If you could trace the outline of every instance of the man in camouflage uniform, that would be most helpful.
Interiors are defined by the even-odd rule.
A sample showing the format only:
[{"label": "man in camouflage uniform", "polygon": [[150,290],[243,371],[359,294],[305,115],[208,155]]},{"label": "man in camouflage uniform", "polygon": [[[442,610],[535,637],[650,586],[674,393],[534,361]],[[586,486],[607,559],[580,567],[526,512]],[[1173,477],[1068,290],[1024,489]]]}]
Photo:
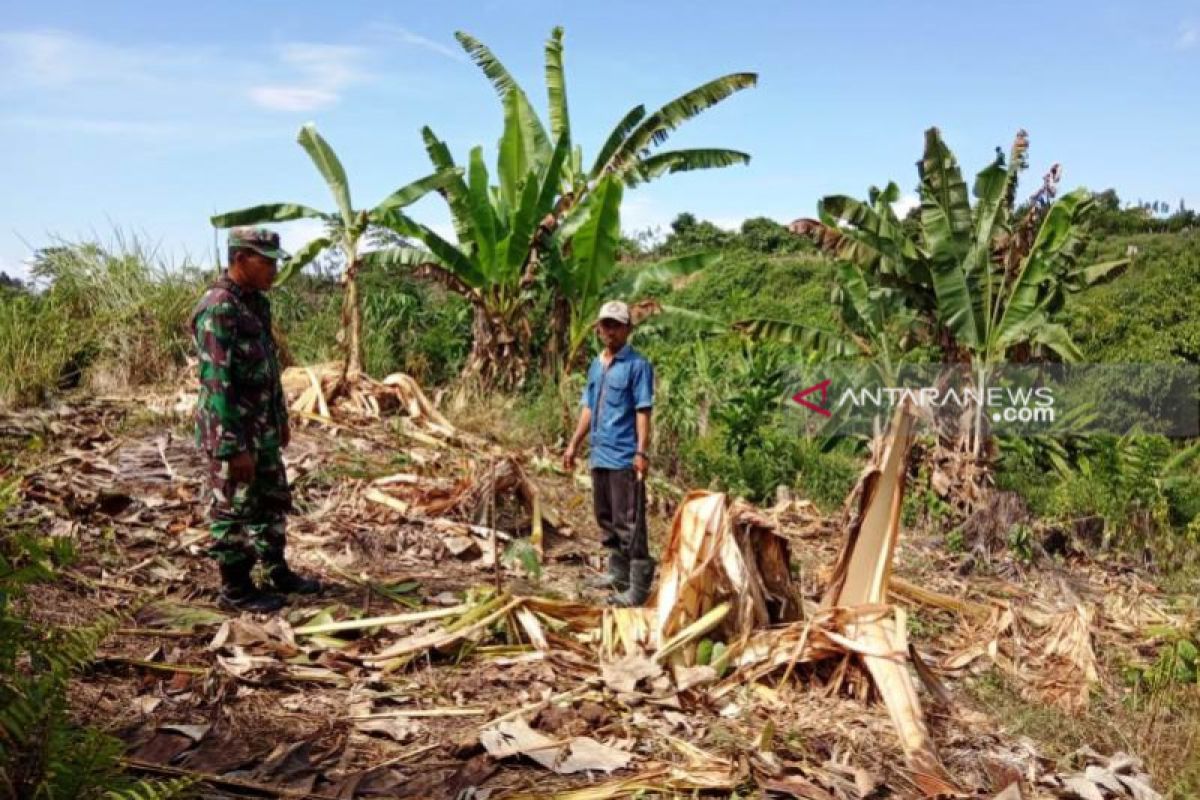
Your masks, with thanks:
[{"label": "man in camouflage uniform", "polygon": [[199,300],[190,322],[198,352],[200,388],[197,406],[197,442],[209,459],[211,532],[210,555],[218,562],[222,578],[221,601],[236,608],[262,612],[276,611],[284,605],[282,596],[260,590],[250,576],[256,560],[262,561],[270,588],[282,593],[316,593],[320,585],[291,571],[285,562],[285,513],[293,507],[281,450],[289,444],[290,432],[275,343],[272,334],[270,303],[264,293],[272,287],[279,261],[288,257],[279,247],[279,235],[265,228],[242,227],[229,231],[229,267]]}]

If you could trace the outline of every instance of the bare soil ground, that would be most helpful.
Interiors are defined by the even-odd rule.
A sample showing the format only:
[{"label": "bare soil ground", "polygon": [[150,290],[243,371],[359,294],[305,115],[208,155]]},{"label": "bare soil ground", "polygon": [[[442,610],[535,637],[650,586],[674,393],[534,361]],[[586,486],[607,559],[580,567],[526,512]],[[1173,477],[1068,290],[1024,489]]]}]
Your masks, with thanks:
[{"label": "bare soil ground", "polygon": [[[295,569],[321,577],[327,588],[318,598],[294,598],[278,619],[231,615],[217,606],[216,570],[206,556],[204,467],[183,418],[149,412],[145,400],[80,402],[54,411],[0,417],[0,442],[24,452],[19,518],[43,532],[75,539],[80,557],[62,582],[36,588],[28,611],[39,620],[73,626],[111,613],[121,624],[71,691],[77,720],[114,732],[127,742],[129,764],[150,774],[202,774],[204,796],[463,798],[540,797],[593,788],[567,797],[669,796],[712,788],[714,795],[844,798],[919,796],[887,713],[864,681],[830,679],[838,663],[802,668],[785,686],[774,675],[715,700],[701,688],[649,687],[621,694],[598,680],[598,656],[586,642],[550,625],[550,647],[539,647],[504,618],[451,645],[426,649],[383,669],[369,659],[403,638],[434,631],[496,593],[599,604],[603,598],[580,587],[601,564],[587,486],[557,470],[546,453],[503,453],[489,445],[443,444],[391,424],[304,427],[296,430],[287,457],[298,506],[290,521],[289,556]],[[1090,774],[1099,797],[1151,797],[1172,781],[1171,751],[1181,764],[1198,735],[1172,726],[1200,704],[1194,686],[1163,700],[1154,714],[1119,714],[1132,701],[1121,674],[1151,662],[1168,631],[1190,624],[1175,599],[1164,596],[1131,564],[1075,552],[1035,570],[1002,558],[947,556],[941,542],[913,536],[902,542],[895,573],[911,585],[941,593],[933,599],[894,589],[892,598],[909,609],[909,633],[943,692],[923,695],[942,761],[970,796],[993,796],[1012,784],[1022,796],[1070,796],[1070,780]],[[560,744],[583,737],[629,758],[610,774],[603,766],[562,774],[526,755],[498,758],[479,739],[492,720],[522,709],[530,728]],[[806,600],[816,600],[841,542],[841,526],[799,503],[772,510],[775,525],[790,540],[794,572]],[[515,491],[482,508],[452,501],[469,496],[508,455],[520,466],[556,526],[546,525],[539,569],[489,532],[491,527],[522,542],[532,522]],[[458,616],[309,635],[296,632],[306,625],[441,609]],[[651,536],[660,547],[677,494],[656,484]],[[1112,760],[1117,750],[1147,756],[1152,779],[1137,765]],[[442,499],[451,505],[437,518],[412,511]],[[1177,749],[1149,746],[1166,729],[1180,739]],[[382,486],[406,511],[371,498]]]}]

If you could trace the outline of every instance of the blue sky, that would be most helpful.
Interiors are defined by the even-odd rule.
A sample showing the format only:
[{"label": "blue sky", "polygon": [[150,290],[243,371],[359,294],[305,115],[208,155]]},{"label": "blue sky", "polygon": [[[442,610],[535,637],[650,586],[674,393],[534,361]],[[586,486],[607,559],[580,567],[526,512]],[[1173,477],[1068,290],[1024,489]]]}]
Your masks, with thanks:
[{"label": "blue sky", "polygon": [[[488,43],[542,106],[542,43],[553,24],[565,25],[568,92],[575,136],[589,159],[616,121],[637,102],[653,108],[711,77],[733,71],[757,71],[761,82],[686,125],[671,139],[674,146],[723,146],[751,152],[750,166],[666,177],[627,195],[622,221],[626,230],[663,226],[685,209],[729,227],[758,214],[786,221],[811,214],[822,193],[864,194],[868,185],[894,179],[911,195],[924,128],[938,124],[970,174],[1024,126],[1033,142],[1027,191],[1052,161],[1064,163],[1064,186],[1116,187],[1124,199],[1200,201],[1200,2],[753,2],[451,2],[76,2],[7,0],[0,26],[0,270],[19,274],[32,249],[59,237],[111,236],[114,227],[143,234],[169,258],[211,259],[209,214],[272,199],[332,207],[323,185],[294,138],[301,123],[314,120],[347,164],[356,205],[368,205],[429,170],[418,130],[430,124],[462,162],[471,145],[484,144],[492,161],[502,115],[490,85],[457,47],[452,32],[463,29]],[[449,217],[433,196],[414,208],[415,216],[443,230]],[[284,232],[293,248],[312,232],[300,222]]]}]

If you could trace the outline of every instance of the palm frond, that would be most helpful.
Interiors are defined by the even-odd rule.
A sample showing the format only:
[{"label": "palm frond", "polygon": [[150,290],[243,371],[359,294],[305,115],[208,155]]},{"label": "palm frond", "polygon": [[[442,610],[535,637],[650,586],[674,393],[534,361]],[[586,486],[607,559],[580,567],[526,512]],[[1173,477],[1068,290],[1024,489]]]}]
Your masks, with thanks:
[{"label": "palm frond", "polygon": [[645,105],[637,105],[628,112],[617,124],[612,130],[598,153],[589,175],[590,179],[598,179],[603,171],[607,168],[613,156],[636,126],[642,121],[646,114]]},{"label": "palm frond", "polygon": [[737,150],[714,148],[696,148],[670,151],[639,160],[633,168],[626,173],[626,183],[630,186],[651,180],[662,175],[702,169],[722,168],[738,164],[748,164],[751,159],[749,154]]},{"label": "palm frond", "polygon": [[756,85],[758,76],[754,73],[734,73],[713,80],[691,90],[669,102],[646,118],[628,137],[610,160],[612,169],[619,170],[625,169],[655,146],[662,144],[682,123],[696,116],[737,92]]},{"label": "palm frond", "polygon": [[570,140],[570,126],[563,61],[563,28],[557,25],[552,31],[545,47],[545,78],[548,95],[551,137],[557,142],[563,139]]}]

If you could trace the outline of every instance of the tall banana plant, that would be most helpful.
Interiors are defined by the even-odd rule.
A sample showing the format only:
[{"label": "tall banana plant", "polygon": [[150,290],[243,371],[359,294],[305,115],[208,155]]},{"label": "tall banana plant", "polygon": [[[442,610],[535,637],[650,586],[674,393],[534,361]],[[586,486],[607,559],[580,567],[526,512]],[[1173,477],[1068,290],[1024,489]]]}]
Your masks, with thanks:
[{"label": "tall banana plant", "polygon": [[[520,84],[488,47],[464,31],[455,34],[460,44],[493,85],[504,109],[505,131],[499,152],[500,201],[512,206],[520,176],[529,171],[541,172],[561,155],[557,179],[558,194],[548,214],[541,219],[539,243],[546,249],[545,258],[553,259],[555,248],[570,258],[554,261],[547,273],[551,299],[549,362],[569,365],[578,350],[579,298],[603,283],[592,280],[589,270],[581,266],[589,257],[598,265],[605,252],[591,247],[592,230],[583,221],[608,206],[619,205],[622,190],[670,173],[749,163],[749,154],[721,147],[656,151],[677,127],[734,94],[755,85],[758,77],[752,73],[732,73],[702,84],[652,112],[639,104],[624,114],[605,139],[590,166],[586,165],[582,147],[575,143],[568,105],[563,53],[563,29],[555,27],[545,45],[545,77],[549,125],[544,124]],[[435,164],[451,164],[446,148],[429,129],[424,130],[426,146]],[[571,243],[577,231],[583,232],[588,252],[578,254]],[[461,201],[446,193],[452,208]],[[460,242],[466,232],[456,222]]]},{"label": "tall banana plant", "polygon": [[[853,245],[842,249],[842,255],[858,262],[877,285],[890,285],[902,292],[911,307],[943,331],[942,344],[948,358],[964,358],[983,368],[1013,357],[1026,358],[1040,352],[1067,361],[1077,360],[1080,352],[1058,317],[1070,295],[1110,276],[1127,264],[1125,259],[1089,265],[1079,263],[1086,243],[1084,223],[1095,207],[1091,194],[1079,188],[1050,204],[1051,193],[1041,193],[1024,216],[1017,216],[1014,200],[1018,175],[1025,168],[1028,139],[1023,130],[1017,134],[1007,160],[1001,152],[976,177],[973,190],[976,201],[972,208],[958,162],[935,127],[925,133],[925,151],[918,167],[921,181],[919,229],[910,236],[892,213],[890,192],[881,193],[880,202],[865,203],[843,196],[826,197],[820,204],[821,220]],[[1021,236],[1021,228],[1028,228],[1033,235]]]},{"label": "tall banana plant", "polygon": [[462,178],[453,170],[436,172],[399,188],[370,209],[356,210],[352,205],[349,185],[345,170],[334,150],[310,122],[300,129],[297,139],[325,181],[334,199],[336,211],[327,213],[298,203],[269,203],[215,215],[210,222],[218,228],[291,221],[304,218],[321,220],[326,225],[326,233],[308,242],[286,262],[276,279],[276,285],[281,285],[324,251],[333,248],[340,249],[346,265],[342,280],[345,289],[341,321],[341,339],[344,351],[341,385],[351,384],[362,377],[364,356],[360,289],[358,279],[362,263],[361,243],[372,227],[394,227],[396,219],[407,219],[400,211],[428,194]]},{"label": "tall banana plant", "polygon": [[[978,173],[973,184],[974,207],[955,157],[935,127],[925,133],[925,148],[919,167],[921,202],[916,230],[902,225],[891,210],[895,192],[890,188],[864,203],[842,195],[823,198],[819,207],[822,224],[837,235],[826,238],[837,256],[860,266],[871,283],[899,290],[909,308],[930,326],[946,360],[969,364],[981,387],[999,363],[1044,357],[1072,362],[1081,355],[1060,317],[1071,295],[1114,275],[1128,263],[1123,259],[1088,265],[1080,261],[1086,245],[1086,220],[1096,209],[1091,194],[1079,188],[1054,201],[1060,173],[1056,164],[1021,215],[1014,204],[1019,173],[1027,166],[1028,136],[1019,130],[1007,157],[1000,150],[990,164]],[[972,429],[959,443],[979,457],[987,435],[982,407],[976,407]]]},{"label": "tall banana plant", "polygon": [[742,151],[719,148],[680,149],[654,153],[679,126],[741,90],[756,86],[757,74],[746,72],[726,74],[688,91],[649,114],[643,104],[626,111],[607,136],[589,167],[585,165],[582,148],[574,143],[567,96],[563,51],[563,28],[555,27],[545,45],[545,80],[549,117],[548,132],[519,83],[486,45],[465,32],[455,33],[457,40],[495,88],[503,106],[506,120],[517,120],[523,133],[519,145],[507,155],[506,164],[519,174],[525,165],[545,164],[551,158],[555,144],[565,139],[569,153],[562,170],[564,208],[581,202],[603,176],[612,174],[629,187],[665,174],[749,163],[750,156]]},{"label": "tall banana plant", "polygon": [[[585,202],[566,213],[564,225],[552,224],[561,201],[562,172],[568,153],[567,138],[560,137],[548,162],[513,161],[527,135],[521,115],[509,115],[500,143],[497,165],[497,183],[492,183],[480,146],[471,150],[465,179],[459,175],[440,188],[452,215],[457,240],[454,244],[426,226],[395,213],[383,223],[424,247],[396,247],[370,255],[375,262],[411,269],[415,274],[436,281],[470,301],[474,312],[472,349],[463,374],[488,384],[509,388],[520,384],[528,373],[533,335],[531,312],[551,274],[562,280],[567,276],[585,286],[613,264],[620,233],[619,218],[622,184],[610,176],[600,181]],[[427,129],[424,133],[429,157],[440,171],[452,174],[456,167],[447,147]]]}]

